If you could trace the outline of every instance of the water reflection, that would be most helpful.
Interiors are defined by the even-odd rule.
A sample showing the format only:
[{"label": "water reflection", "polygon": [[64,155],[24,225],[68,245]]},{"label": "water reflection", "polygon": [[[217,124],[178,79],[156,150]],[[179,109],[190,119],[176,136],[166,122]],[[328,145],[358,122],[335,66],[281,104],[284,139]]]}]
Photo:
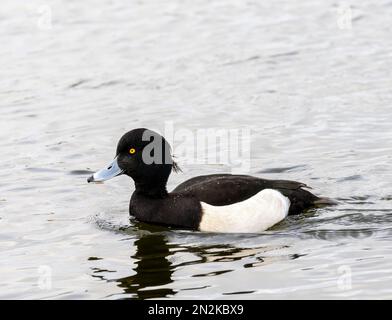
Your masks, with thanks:
[{"label": "water reflection", "polygon": [[138,260],[134,269],[136,274],[127,277],[121,278],[117,280],[119,287],[123,288],[125,293],[132,294],[141,299],[152,298],[160,298],[175,294],[176,292],[169,288],[155,288],[153,287],[162,286],[173,282],[171,277],[174,270],[172,263],[167,258],[170,253],[169,246],[166,238],[163,234],[157,233],[143,236],[134,242],[137,249],[136,253],[131,257]]},{"label": "water reflection", "polygon": [[[185,288],[177,289],[171,284],[175,281],[174,272],[185,267],[189,278],[214,277],[235,271],[235,266],[232,262],[243,260],[243,268],[254,268],[281,260],[296,259],[302,255],[284,253],[270,256],[263,253],[289,248],[285,245],[266,245],[248,248],[243,248],[240,243],[234,242],[222,244],[216,238],[211,244],[212,235],[193,233],[185,234],[162,227],[145,224],[134,221],[131,226],[120,231],[130,235],[139,235],[133,243],[136,249],[136,253],[130,257],[135,261],[133,270],[133,275],[113,280],[106,279],[105,274],[109,277],[108,273],[112,271],[94,268],[94,276],[106,281],[115,281],[122,290],[124,295],[133,299],[167,298],[175,295],[181,290],[195,290],[209,287],[204,280],[192,282],[191,286]],[[189,267],[193,265],[201,265],[205,263],[212,263],[208,269],[203,268],[197,271]],[[98,259],[89,259],[93,261]]]}]

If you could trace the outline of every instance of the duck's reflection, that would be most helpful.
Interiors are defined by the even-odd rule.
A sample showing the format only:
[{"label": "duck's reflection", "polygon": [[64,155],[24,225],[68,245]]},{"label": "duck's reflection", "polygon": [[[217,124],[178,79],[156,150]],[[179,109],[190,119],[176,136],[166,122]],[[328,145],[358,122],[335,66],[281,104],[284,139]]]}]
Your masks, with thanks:
[{"label": "duck's reflection", "polygon": [[[134,275],[113,280],[123,289],[124,293],[134,299],[143,299],[171,297],[178,292],[169,285],[173,282],[173,274],[176,269],[186,266],[215,262],[217,263],[215,270],[204,273],[195,272],[197,269],[189,269],[190,277],[210,277],[234,271],[233,267],[238,265],[225,263],[244,259],[243,268],[256,267],[272,263],[282,259],[297,259],[299,255],[288,254],[267,256],[263,255],[263,253],[286,248],[284,245],[276,246],[261,246],[250,248],[242,248],[228,244],[198,245],[174,244],[169,242],[167,236],[171,233],[168,229],[161,227],[137,223],[131,232],[134,235],[135,230],[141,236],[133,243],[136,248],[136,252],[131,258],[135,260]],[[104,278],[103,273],[111,271],[94,268],[95,277]],[[198,287],[202,288],[209,287],[204,281],[198,282]],[[185,261],[180,259],[184,254],[188,257]],[[189,291],[198,288],[188,288]],[[189,253],[193,256],[189,259]]]},{"label": "duck's reflection", "polygon": [[167,258],[170,253],[170,247],[165,235],[159,231],[159,227],[152,227],[144,226],[143,229],[150,233],[142,235],[139,239],[135,241],[136,251],[132,258],[137,260],[134,270],[136,274],[127,277],[121,278],[117,280],[119,287],[123,288],[125,293],[132,294],[138,299],[155,298],[161,298],[174,295],[176,292],[170,288],[158,288],[173,282],[171,277],[175,268]]}]

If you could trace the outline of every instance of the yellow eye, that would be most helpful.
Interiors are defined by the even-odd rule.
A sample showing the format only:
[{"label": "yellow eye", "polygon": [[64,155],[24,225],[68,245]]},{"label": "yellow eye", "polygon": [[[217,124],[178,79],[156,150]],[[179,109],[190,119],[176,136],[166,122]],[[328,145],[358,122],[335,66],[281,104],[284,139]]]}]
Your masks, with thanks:
[{"label": "yellow eye", "polygon": [[133,148],[131,148],[129,151],[130,154],[133,154],[137,151]]}]

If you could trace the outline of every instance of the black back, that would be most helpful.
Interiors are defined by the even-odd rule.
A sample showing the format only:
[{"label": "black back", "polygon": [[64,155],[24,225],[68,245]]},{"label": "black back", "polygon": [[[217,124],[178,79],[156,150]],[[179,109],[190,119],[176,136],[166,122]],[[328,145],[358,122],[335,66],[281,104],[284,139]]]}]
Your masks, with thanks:
[{"label": "black back", "polygon": [[195,177],[183,182],[174,189],[172,193],[179,193],[183,195],[191,195],[202,201],[212,205],[219,206],[227,205],[246,200],[266,188],[278,190],[284,195],[289,198],[291,203],[289,213],[291,215],[299,214],[304,210],[313,206],[315,201],[320,199],[308,191],[303,189],[306,185],[298,182],[286,180],[271,180],[263,179],[246,175],[216,174]]}]

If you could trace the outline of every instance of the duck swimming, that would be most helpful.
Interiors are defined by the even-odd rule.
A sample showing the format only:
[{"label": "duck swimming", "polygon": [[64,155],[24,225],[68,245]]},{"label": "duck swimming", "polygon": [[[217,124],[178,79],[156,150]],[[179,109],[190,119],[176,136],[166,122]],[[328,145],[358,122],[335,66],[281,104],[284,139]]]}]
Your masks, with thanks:
[{"label": "duck swimming", "polygon": [[311,207],[323,204],[332,204],[331,200],[319,197],[304,189],[306,185],[299,182],[284,180],[268,180],[247,175],[215,174],[194,177],[178,185],[172,192],[168,192],[166,186],[171,170],[178,171],[178,167],[172,158],[170,145],[162,136],[151,130],[143,128],[139,128],[130,131],[123,135],[117,145],[116,156],[110,164],[87,179],[88,182],[101,182],[123,174],[127,175],[134,180],[135,188],[130,200],[129,214],[144,222],[209,232],[246,233],[258,233],[266,230],[284,219],[289,215],[296,215]]}]

